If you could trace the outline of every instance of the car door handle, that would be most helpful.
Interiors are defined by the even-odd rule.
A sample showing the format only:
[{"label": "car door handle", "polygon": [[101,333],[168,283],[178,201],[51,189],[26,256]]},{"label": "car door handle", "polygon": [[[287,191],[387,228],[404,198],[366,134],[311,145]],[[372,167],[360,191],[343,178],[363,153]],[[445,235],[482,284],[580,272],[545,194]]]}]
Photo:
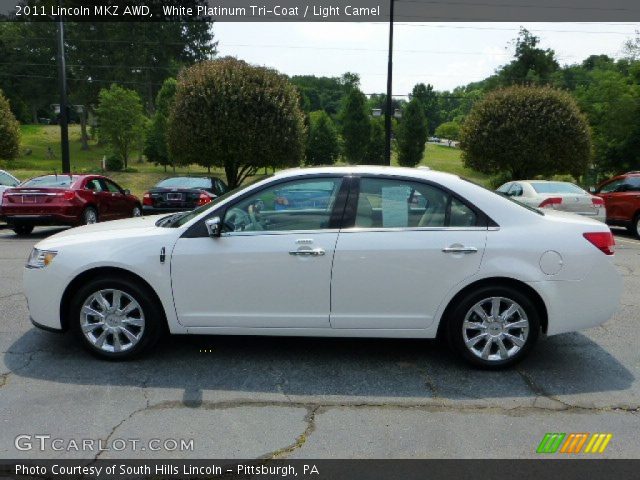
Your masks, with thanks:
[{"label": "car door handle", "polygon": [[466,253],[464,254],[477,253],[478,251],[479,250],[475,247],[453,246],[449,246],[451,247],[446,247],[442,249],[442,252],[447,253]]},{"label": "car door handle", "polygon": [[304,249],[289,251],[290,256],[291,255],[300,256],[322,256],[326,253],[324,249],[320,248],[316,248],[314,249]]}]

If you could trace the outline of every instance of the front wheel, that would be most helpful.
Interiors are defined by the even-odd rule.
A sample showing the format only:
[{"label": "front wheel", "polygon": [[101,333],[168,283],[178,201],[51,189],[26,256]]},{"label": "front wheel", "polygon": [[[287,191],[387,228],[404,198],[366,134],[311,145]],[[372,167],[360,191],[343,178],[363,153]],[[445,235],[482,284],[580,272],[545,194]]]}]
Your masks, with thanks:
[{"label": "front wheel", "polygon": [[136,356],[152,346],[161,335],[164,323],[164,317],[151,291],[126,278],[108,277],[90,281],[77,292],[72,301],[69,313],[73,328],[85,347],[96,356],[112,360],[126,359]]},{"label": "front wheel", "polygon": [[132,217],[141,217],[142,215],[142,210],[140,206],[139,205],[135,205],[132,211]]},{"label": "front wheel", "polygon": [[449,341],[454,350],[468,362],[476,366],[488,369],[496,369],[511,366],[526,356],[538,338],[540,327],[539,313],[529,297],[514,288],[506,287],[484,287],[465,296],[452,311],[448,321],[447,328]]}]

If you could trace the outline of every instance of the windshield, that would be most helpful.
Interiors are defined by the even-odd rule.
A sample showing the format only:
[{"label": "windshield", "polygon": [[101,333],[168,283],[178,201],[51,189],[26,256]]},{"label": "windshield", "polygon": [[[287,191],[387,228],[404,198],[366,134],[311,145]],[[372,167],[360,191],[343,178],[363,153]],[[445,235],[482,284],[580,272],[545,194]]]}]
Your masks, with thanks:
[{"label": "windshield", "polygon": [[537,193],[556,193],[579,194],[585,194],[585,191],[579,187],[573,184],[564,182],[530,182],[530,184]]},{"label": "windshield", "polygon": [[157,188],[179,188],[202,189],[208,189],[212,187],[211,178],[187,177],[174,177],[163,180],[156,185]]},{"label": "windshield", "polygon": [[187,223],[201,214],[214,207],[231,196],[248,187],[271,176],[272,175],[260,177],[245,185],[240,186],[217,197],[210,202],[191,211],[186,212],[182,212],[160,219],[155,225],[166,228],[177,228]]},{"label": "windshield", "polygon": [[19,186],[24,187],[44,187],[65,188],[69,188],[77,179],[77,177],[72,177],[65,175],[49,175],[47,176],[37,177],[26,181]]}]

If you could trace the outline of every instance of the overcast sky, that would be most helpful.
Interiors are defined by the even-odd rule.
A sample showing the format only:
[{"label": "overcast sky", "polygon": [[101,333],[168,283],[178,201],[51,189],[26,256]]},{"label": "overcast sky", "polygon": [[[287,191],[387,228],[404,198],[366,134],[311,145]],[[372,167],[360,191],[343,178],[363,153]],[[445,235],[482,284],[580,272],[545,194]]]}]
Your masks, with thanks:
[{"label": "overcast sky", "polygon": [[[514,49],[511,43],[516,36],[521,25],[540,37],[542,48],[553,48],[561,64],[578,63],[591,54],[606,54],[619,58],[625,40],[632,37],[640,27],[637,23],[400,23],[395,24],[394,47],[394,95],[406,95],[417,82],[431,83],[438,90],[447,90],[484,78],[509,61]],[[360,73],[362,90],[368,94],[386,91],[388,25],[375,23],[245,23],[221,22],[214,25],[214,31],[219,44],[219,54],[236,56],[251,63],[273,67],[288,75],[313,74],[320,76],[338,76],[347,71]]]}]

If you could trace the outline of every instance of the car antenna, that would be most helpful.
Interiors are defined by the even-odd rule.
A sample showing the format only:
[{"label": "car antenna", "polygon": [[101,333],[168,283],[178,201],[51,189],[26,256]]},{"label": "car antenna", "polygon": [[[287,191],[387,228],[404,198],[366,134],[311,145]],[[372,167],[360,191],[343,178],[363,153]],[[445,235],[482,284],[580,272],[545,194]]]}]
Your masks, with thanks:
[{"label": "car antenna", "polygon": [[57,181],[57,169],[54,168],[54,174],[56,178]]}]

